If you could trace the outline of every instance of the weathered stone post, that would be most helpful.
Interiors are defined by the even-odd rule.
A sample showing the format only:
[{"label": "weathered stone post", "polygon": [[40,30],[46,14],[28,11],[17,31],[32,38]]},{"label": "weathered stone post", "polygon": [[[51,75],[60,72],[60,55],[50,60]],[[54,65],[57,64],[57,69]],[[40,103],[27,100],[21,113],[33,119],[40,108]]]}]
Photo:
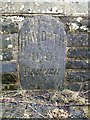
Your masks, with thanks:
[{"label": "weathered stone post", "polygon": [[35,15],[31,17],[26,19],[19,33],[19,60],[19,65],[20,79],[21,85],[23,89],[54,89],[61,84],[64,80],[65,69],[66,57],[66,35],[63,24],[62,22],[51,16],[47,15]]}]

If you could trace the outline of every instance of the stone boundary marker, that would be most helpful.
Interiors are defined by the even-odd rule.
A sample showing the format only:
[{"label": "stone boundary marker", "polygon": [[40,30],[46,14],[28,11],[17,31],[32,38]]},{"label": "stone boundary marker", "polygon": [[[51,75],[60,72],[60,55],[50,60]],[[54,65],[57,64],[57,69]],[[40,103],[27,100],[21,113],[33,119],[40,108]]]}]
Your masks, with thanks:
[{"label": "stone boundary marker", "polygon": [[[42,14],[48,14],[56,17],[62,21],[65,25],[68,21],[74,22],[77,17],[78,16],[82,16],[84,21],[82,21],[83,23],[83,25],[87,25],[89,21],[89,15],[87,14],[89,10],[88,11],[89,6],[88,5],[89,3],[84,4],[85,2],[83,3],[73,2],[69,4],[64,4],[60,5],[60,0],[57,4],[53,3],[52,4],[48,3],[40,4],[40,6],[38,6],[37,2],[36,2],[32,4],[27,2],[23,3],[19,2],[13,2],[13,0],[12,1],[11,3],[6,1],[1,2],[0,0],[0,11],[2,14],[1,18],[0,19],[1,24],[3,24],[2,28],[3,28],[1,32],[0,30],[0,38],[2,39],[0,44],[0,51],[2,47],[2,41],[3,39],[3,43],[5,42],[6,44],[3,44],[4,51],[3,52],[3,59],[4,60],[0,61],[0,67],[3,67],[3,74],[7,75],[7,76],[12,74],[16,71],[17,73],[17,67],[16,69],[15,63],[12,58],[12,54],[16,56],[13,56],[14,60],[17,60],[17,56],[16,55],[17,51],[17,47],[14,49],[13,50],[11,49],[8,51],[6,50],[10,43],[14,45],[12,46],[17,46],[18,35],[18,28],[19,30],[22,25],[23,21],[24,20],[26,16],[31,17],[34,13],[34,15],[39,13]],[[90,69],[89,58],[90,53],[89,50],[89,46],[90,46],[88,42],[89,40],[88,33],[79,32],[77,33],[73,33],[67,34],[67,40],[68,38],[67,47],[67,54],[66,67],[65,74],[66,82],[69,81],[68,83],[71,83],[70,87],[75,82],[76,84],[76,80],[79,83],[86,82],[90,80],[89,76],[90,72],[89,67]],[[8,79],[8,87],[11,83]],[[36,8],[36,12],[35,14],[35,9],[33,9],[33,7]],[[42,9],[39,11],[37,11],[38,8]],[[11,41],[6,41],[9,39]],[[2,58],[2,55],[0,54],[1,55],[0,57]],[[64,3],[66,1],[62,2]],[[80,11],[77,10],[81,9],[80,10]],[[5,68],[9,67],[8,68],[8,69]],[[77,3],[77,7],[76,5]],[[30,6],[30,10],[29,8]]]},{"label": "stone boundary marker", "polygon": [[62,22],[51,16],[47,15],[36,15],[38,16],[33,16],[30,18],[26,18],[26,19],[19,33],[19,61],[20,79],[21,85],[23,89],[33,89],[37,88],[42,89],[54,89],[60,86],[61,86],[61,84],[64,80],[65,71],[66,57],[66,35]]}]

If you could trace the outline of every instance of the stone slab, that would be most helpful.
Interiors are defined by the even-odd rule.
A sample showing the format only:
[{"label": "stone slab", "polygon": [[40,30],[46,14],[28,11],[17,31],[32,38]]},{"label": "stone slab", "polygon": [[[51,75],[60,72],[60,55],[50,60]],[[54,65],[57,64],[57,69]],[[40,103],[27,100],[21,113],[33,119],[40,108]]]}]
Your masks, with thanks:
[{"label": "stone slab", "polygon": [[65,61],[66,55],[66,35],[62,22],[51,16],[47,15],[37,15],[39,16],[34,16],[31,18],[27,18],[22,27],[19,33],[19,62],[20,74],[21,84],[23,89],[31,89],[35,88],[46,89],[53,89],[57,87],[59,84],[59,87],[64,80],[65,68],[66,59]]}]

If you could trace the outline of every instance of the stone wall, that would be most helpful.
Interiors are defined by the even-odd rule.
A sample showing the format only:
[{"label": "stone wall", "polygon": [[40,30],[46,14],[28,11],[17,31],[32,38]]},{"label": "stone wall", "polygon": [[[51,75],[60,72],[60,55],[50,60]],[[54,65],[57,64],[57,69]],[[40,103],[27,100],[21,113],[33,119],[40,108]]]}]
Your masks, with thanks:
[{"label": "stone wall", "polygon": [[83,1],[81,2],[70,0],[66,1],[68,0],[42,0],[44,1],[40,0],[26,0],[26,2],[23,0],[21,0],[17,2],[17,0],[1,0],[0,9],[1,7],[0,12],[1,10],[2,14],[12,13],[10,14],[14,13],[13,14],[19,13],[17,14],[33,13],[58,13],[62,15],[69,15],[67,16],[71,15],[75,16],[76,14],[76,16],[81,15],[82,17],[82,15],[86,16],[87,15],[88,17],[88,2]]},{"label": "stone wall", "polygon": [[[0,67],[3,70],[0,69],[0,73],[3,72],[4,73],[0,74],[3,86],[2,89],[16,89],[19,87],[18,70],[17,72],[18,65],[17,65],[18,43],[18,33],[21,27],[26,16],[32,16],[31,8],[30,10],[29,8],[27,13],[27,9],[29,5],[30,7],[31,3],[27,5],[27,3],[25,3],[24,2],[24,7],[22,3],[13,3],[15,8],[13,8],[13,5],[11,6],[12,3],[4,3],[3,1],[2,6],[4,6],[1,10],[2,11],[2,15],[0,19],[0,24],[1,28],[0,33]],[[90,79],[89,76],[90,72],[89,67],[90,69],[89,61],[89,57],[90,53],[89,48],[90,50],[90,46],[88,43],[89,39],[88,35],[88,31],[86,32],[75,31],[71,32],[67,29],[66,28],[66,23],[69,23],[75,21],[77,17],[72,15],[73,16],[66,16],[60,13],[47,12],[47,14],[51,14],[51,15],[56,17],[59,19],[63,22],[67,31],[67,52],[65,77],[65,87],[67,87],[74,90],[79,90],[81,84],[83,83],[83,85],[82,89],[86,89],[85,90],[89,89],[89,84]],[[88,25],[88,18],[87,16],[83,16],[83,19],[82,24],[87,25]],[[42,5],[42,13],[39,11],[40,12],[38,13],[44,14],[46,8],[43,8],[46,6]],[[32,10],[37,7],[34,6],[33,4],[32,6],[35,8],[32,8]],[[51,3],[52,9],[54,4],[52,3],[52,5]],[[8,6],[10,7],[7,8],[7,5]],[[6,7],[4,10],[5,5]],[[34,11],[33,11],[34,13],[36,12]],[[25,5],[27,6],[26,8]]]}]

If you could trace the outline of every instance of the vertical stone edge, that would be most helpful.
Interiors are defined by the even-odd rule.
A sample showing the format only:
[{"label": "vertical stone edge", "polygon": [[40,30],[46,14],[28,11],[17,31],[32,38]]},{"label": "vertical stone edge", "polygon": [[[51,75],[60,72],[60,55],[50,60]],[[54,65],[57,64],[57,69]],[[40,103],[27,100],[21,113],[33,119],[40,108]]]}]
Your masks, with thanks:
[{"label": "vertical stone edge", "polygon": [[[90,25],[89,20],[90,22],[90,1],[88,1],[88,25],[90,30]],[[88,47],[89,45],[88,50],[89,52],[90,48],[90,33],[88,33]],[[90,60],[90,56],[86,56],[88,57],[88,72],[90,70],[89,67]],[[88,90],[89,88],[89,80],[88,82]],[[89,99],[89,91],[88,93],[88,97]],[[88,104],[90,100],[88,99]],[[88,109],[89,111],[89,106]]]},{"label": "vertical stone edge", "polygon": [[[2,95],[2,72],[0,74],[0,98],[4,97]],[[2,119],[3,113],[2,102],[0,102],[0,120]],[[1,64],[1,68],[0,66],[1,72],[2,70],[2,62],[0,60]],[[2,26],[0,26],[0,32],[2,30]],[[1,41],[2,43],[2,34],[0,39]],[[0,13],[0,17],[2,17],[1,11]],[[2,53],[2,48],[1,51]],[[1,2],[0,1],[0,3],[1,3]]]}]

